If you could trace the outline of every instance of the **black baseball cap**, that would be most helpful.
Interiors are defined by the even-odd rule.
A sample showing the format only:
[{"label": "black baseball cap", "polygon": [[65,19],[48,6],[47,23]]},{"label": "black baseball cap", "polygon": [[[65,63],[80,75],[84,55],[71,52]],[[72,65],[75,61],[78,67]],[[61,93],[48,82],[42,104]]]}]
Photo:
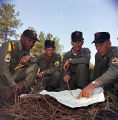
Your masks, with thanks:
[{"label": "black baseball cap", "polygon": [[80,31],[76,31],[72,33],[71,36],[71,40],[72,42],[83,41],[84,40],[83,35],[84,34]]},{"label": "black baseball cap", "polygon": [[39,41],[37,37],[37,33],[35,31],[27,29],[27,30],[24,31],[23,34],[25,36],[33,39]]},{"label": "black baseball cap", "polygon": [[110,40],[110,34],[107,32],[98,32],[94,34],[95,38],[93,42],[91,43],[102,43],[106,41]]},{"label": "black baseball cap", "polygon": [[45,48],[49,48],[50,47],[55,48],[55,42],[51,40],[45,40],[45,44],[44,42]]}]

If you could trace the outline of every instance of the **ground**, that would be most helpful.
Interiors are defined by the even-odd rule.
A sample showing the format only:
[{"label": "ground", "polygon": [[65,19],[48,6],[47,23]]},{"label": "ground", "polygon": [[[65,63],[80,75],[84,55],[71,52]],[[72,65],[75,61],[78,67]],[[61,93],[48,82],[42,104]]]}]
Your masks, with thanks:
[{"label": "ground", "polygon": [[118,115],[117,102],[117,97],[112,95],[107,94],[106,99],[106,101],[102,103],[98,103],[91,105],[87,107],[78,108],[74,109],[67,107],[57,102],[54,98],[47,96],[41,96],[40,98],[36,99],[16,99],[11,105],[1,106],[0,110],[1,112],[1,116],[0,120],[118,120]]}]

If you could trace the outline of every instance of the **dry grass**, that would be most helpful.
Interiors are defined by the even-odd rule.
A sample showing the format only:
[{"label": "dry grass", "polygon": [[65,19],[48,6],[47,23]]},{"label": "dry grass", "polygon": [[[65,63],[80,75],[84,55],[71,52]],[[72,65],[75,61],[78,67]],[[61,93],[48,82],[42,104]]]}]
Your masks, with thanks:
[{"label": "dry grass", "polygon": [[[102,103],[94,104],[90,106],[81,108],[72,109],[61,104],[56,101],[55,99],[48,96],[45,96],[38,99],[23,99],[9,106],[2,106],[1,111],[3,116],[4,114],[8,117],[9,115],[8,120],[101,120],[105,119],[105,115],[109,113],[110,112],[115,112],[111,109],[114,108],[114,104],[111,102],[113,101],[110,97],[106,97],[106,102]],[[6,118],[5,120],[7,120]]]}]

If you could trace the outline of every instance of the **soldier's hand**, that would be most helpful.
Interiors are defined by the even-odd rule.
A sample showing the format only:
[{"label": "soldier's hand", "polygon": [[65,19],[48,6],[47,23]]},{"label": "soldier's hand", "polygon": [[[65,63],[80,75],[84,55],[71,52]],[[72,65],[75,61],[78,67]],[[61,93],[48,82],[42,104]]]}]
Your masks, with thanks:
[{"label": "soldier's hand", "polygon": [[37,74],[38,78],[42,78],[43,76],[43,72],[41,72]]},{"label": "soldier's hand", "polygon": [[63,70],[64,68],[64,72],[67,72],[69,68],[70,64],[70,62],[71,61],[67,60],[64,65]]},{"label": "soldier's hand", "polygon": [[66,75],[64,76],[64,80],[67,84],[68,83],[70,79],[70,75]]},{"label": "soldier's hand", "polygon": [[80,99],[82,97],[84,97],[89,98],[92,94],[95,87],[91,82],[89,85],[84,88],[81,92],[78,97]]},{"label": "soldier's hand", "polygon": [[25,56],[22,56],[20,60],[20,64],[23,65],[25,65],[30,61],[31,57],[32,56],[27,56],[29,55]]}]

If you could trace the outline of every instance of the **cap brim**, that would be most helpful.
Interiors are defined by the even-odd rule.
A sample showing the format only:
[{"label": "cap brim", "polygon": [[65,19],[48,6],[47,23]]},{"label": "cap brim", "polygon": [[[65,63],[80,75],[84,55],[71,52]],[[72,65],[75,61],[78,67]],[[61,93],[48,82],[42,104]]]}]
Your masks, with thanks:
[{"label": "cap brim", "polygon": [[94,41],[90,44],[95,43],[95,41]]},{"label": "cap brim", "polygon": [[102,42],[94,40],[91,44],[94,43],[100,43],[101,44],[105,42],[105,41]]},{"label": "cap brim", "polygon": [[75,39],[72,39],[72,42],[84,41],[83,37],[82,39],[77,39],[79,38]]},{"label": "cap brim", "polygon": [[37,38],[33,38],[32,36],[23,34],[23,35],[27,37],[35,40],[40,42],[41,41]]},{"label": "cap brim", "polygon": [[34,38],[31,38],[33,39],[39,42],[41,41],[37,38],[38,39]]}]

